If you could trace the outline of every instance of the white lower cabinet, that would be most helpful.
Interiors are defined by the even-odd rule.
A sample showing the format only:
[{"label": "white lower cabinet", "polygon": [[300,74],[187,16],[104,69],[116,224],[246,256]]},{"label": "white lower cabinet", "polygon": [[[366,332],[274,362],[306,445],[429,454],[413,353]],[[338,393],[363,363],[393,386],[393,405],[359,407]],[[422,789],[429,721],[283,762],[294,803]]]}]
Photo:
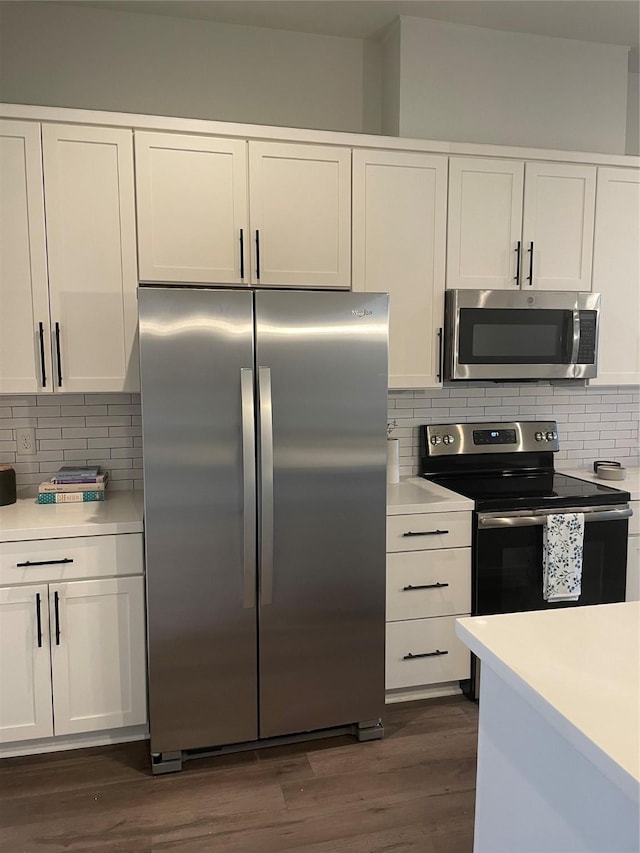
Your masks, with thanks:
[{"label": "white lower cabinet", "polygon": [[55,725],[55,734],[68,734],[137,725],[146,722],[146,696],[143,577],[125,577],[54,584],[49,586],[49,607],[53,617],[51,644],[51,663]]},{"label": "white lower cabinet", "polygon": [[459,641],[455,633],[455,618],[471,613],[471,512],[448,512],[390,515],[387,520],[386,666],[387,701],[400,701],[417,696],[423,687],[424,695],[470,677],[470,657],[468,649]]},{"label": "white lower cabinet", "polygon": [[[8,583],[21,572],[25,583],[0,587],[0,744],[144,725],[147,721],[144,580],[142,573],[142,535],[130,534],[0,544],[0,584]],[[78,578],[84,569],[93,570],[102,565],[104,573],[124,575],[86,580]],[[115,564],[116,554],[128,558]],[[127,570],[141,574],[126,577]]]},{"label": "white lower cabinet", "polygon": [[48,737],[53,735],[53,713],[52,708],[47,585],[12,587],[0,589],[0,743]]}]

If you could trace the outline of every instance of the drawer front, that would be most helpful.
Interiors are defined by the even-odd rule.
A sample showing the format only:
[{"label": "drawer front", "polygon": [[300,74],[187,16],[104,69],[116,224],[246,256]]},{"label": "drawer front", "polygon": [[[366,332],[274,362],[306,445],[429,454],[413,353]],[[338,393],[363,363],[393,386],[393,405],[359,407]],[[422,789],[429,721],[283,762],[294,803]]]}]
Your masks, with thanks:
[{"label": "drawer front", "polygon": [[[386,625],[386,689],[406,688],[452,681],[468,678],[470,674],[470,654],[468,649],[455,635],[455,617],[442,617],[390,623]],[[431,656],[425,657],[404,658],[410,654],[414,655],[427,654]],[[447,654],[433,654],[438,651]]]},{"label": "drawer front", "polygon": [[387,571],[386,618],[387,622],[470,613],[471,607],[471,548],[457,548],[418,552],[404,552],[387,555]]},{"label": "drawer front", "polygon": [[61,539],[0,543],[0,585],[10,585],[48,582],[74,579],[143,574],[143,534],[119,534],[102,536],[80,537]]},{"label": "drawer front", "polygon": [[391,516],[387,517],[387,552],[393,552],[467,547],[471,546],[471,512],[450,512],[448,513],[431,513]]},{"label": "drawer front", "polygon": [[629,526],[628,530],[630,535],[640,534],[640,501],[631,501],[629,504],[634,514],[629,518]]}]

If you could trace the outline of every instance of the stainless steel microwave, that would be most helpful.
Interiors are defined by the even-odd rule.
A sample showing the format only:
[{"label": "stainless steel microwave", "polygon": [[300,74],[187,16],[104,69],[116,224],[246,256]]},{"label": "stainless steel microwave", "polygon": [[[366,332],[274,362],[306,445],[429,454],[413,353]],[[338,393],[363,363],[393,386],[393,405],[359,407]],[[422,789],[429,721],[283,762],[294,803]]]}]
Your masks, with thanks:
[{"label": "stainless steel microwave", "polygon": [[444,376],[448,380],[508,380],[585,379],[597,376],[598,335],[600,294],[586,292],[472,290],[450,290],[445,292]]}]

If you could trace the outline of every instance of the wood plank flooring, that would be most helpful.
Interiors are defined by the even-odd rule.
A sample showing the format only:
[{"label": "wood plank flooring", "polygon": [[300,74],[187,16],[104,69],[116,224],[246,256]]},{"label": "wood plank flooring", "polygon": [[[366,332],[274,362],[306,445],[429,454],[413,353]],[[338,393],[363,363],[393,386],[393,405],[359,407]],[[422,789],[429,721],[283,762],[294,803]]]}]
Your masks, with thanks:
[{"label": "wood plank flooring", "polygon": [[94,853],[178,851],[182,853],[373,853],[470,853],[472,848],[477,722],[477,707],[461,696],[390,706],[386,710],[384,740],[361,744],[347,737],[188,761],[181,773],[157,777],[150,776],[147,742],[1,760],[0,764],[0,853]]}]

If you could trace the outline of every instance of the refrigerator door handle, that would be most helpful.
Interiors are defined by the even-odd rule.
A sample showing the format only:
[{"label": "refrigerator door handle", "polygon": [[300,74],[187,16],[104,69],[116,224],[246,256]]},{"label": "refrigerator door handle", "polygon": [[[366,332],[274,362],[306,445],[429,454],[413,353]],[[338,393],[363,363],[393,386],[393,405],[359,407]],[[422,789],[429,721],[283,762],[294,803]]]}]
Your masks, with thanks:
[{"label": "refrigerator door handle", "polygon": [[271,384],[270,367],[258,367],[258,389],[260,424],[260,488],[261,492],[260,511],[260,602],[262,606],[272,604],[273,580],[273,430]]},{"label": "refrigerator door handle", "polygon": [[253,368],[241,368],[241,411],[242,433],[243,499],[243,608],[255,608],[256,527],[255,522],[256,492],[255,457],[255,424],[253,378]]}]

